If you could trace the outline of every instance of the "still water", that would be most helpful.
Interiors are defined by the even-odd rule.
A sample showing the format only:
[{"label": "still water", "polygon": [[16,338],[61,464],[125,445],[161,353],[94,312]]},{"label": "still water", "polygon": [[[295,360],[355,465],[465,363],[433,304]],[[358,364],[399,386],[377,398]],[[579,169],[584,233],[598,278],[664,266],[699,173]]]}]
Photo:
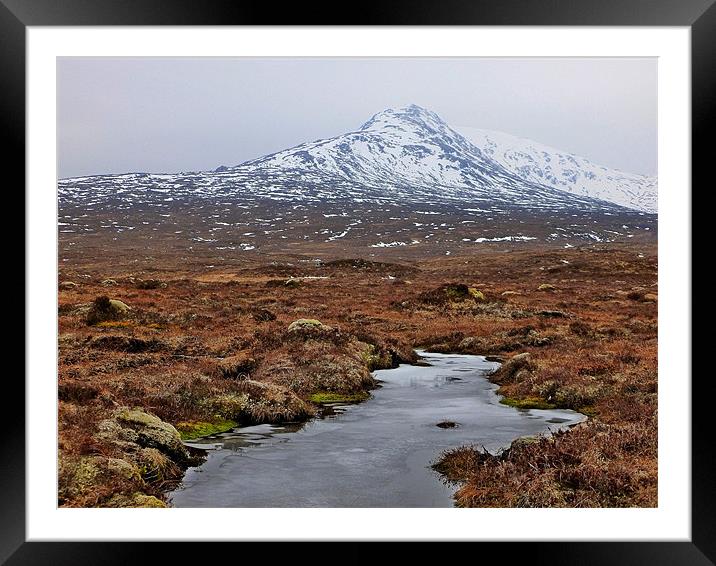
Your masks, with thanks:
[{"label": "still water", "polygon": [[[208,449],[208,458],[201,466],[189,469],[181,486],[170,495],[171,506],[179,507],[450,507],[455,486],[445,484],[430,466],[444,450],[464,445],[481,446],[493,452],[506,447],[517,437],[545,433],[574,425],[584,419],[584,415],[568,410],[519,410],[500,404],[495,386],[484,377],[499,365],[480,356],[435,354],[420,352],[430,367],[403,365],[395,369],[375,371],[381,387],[373,391],[369,400],[353,405],[335,405],[322,417],[305,424],[263,425],[239,428],[231,432],[194,442],[192,446]],[[435,425],[444,421],[457,422],[455,428],[441,428]]]}]

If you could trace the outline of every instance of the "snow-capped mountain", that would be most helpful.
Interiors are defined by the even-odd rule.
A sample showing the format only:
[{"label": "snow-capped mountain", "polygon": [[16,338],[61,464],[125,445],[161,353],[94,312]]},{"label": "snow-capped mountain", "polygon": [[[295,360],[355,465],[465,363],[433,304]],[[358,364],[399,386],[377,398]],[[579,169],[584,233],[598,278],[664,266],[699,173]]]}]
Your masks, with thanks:
[{"label": "snow-capped mountain", "polygon": [[[137,236],[136,246],[159,240],[162,246],[171,245],[242,251],[277,249],[284,250],[319,242],[374,248],[438,249],[441,253],[492,242],[535,242],[606,241],[654,235],[657,217],[635,209],[635,203],[647,209],[649,199],[626,200],[626,180],[610,188],[611,171],[603,174],[600,183],[584,190],[562,185],[548,178],[546,165],[561,160],[559,151],[541,156],[542,178],[533,167],[514,167],[513,150],[499,151],[492,138],[471,140],[450,127],[434,113],[414,105],[380,112],[355,131],[305,144],[230,167],[222,166],[212,171],[163,174],[136,173],[79,177],[58,181],[61,238],[68,241],[84,234],[111,234],[112,242]],[[599,172],[590,165],[581,173],[597,177]],[[529,161],[526,149],[520,158]],[[568,168],[558,169],[562,177]]]},{"label": "snow-capped mountain", "polygon": [[[481,202],[508,203],[529,207],[560,206],[599,206],[590,199],[597,199],[612,202],[606,190],[598,195],[589,192],[572,190],[537,175],[525,176],[521,167],[515,170],[490,154],[493,145],[483,148],[451,128],[435,113],[415,105],[402,108],[384,110],[374,116],[357,130],[330,139],[315,141],[247,162],[230,170],[236,173],[272,175],[289,173],[302,179],[320,183],[335,179],[365,188],[374,188],[410,198],[410,193],[437,194],[447,198],[474,199]],[[630,206],[619,201],[620,206]],[[401,194],[407,188],[409,194]]]},{"label": "snow-capped mountain", "polygon": [[598,165],[583,157],[577,156],[528,139],[516,137],[505,133],[459,126],[458,131],[480,149],[487,156],[522,179],[545,185],[577,195],[600,199],[634,209],[652,213],[657,213],[657,177],[647,176],[628,173]]}]

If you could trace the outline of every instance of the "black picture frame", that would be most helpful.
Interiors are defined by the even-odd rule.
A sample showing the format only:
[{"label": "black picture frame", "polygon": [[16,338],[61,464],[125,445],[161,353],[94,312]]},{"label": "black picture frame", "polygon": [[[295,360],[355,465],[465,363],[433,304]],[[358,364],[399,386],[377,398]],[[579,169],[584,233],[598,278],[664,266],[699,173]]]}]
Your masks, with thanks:
[{"label": "black picture frame", "polygon": [[[0,0],[0,130],[5,141],[5,171],[12,172],[15,183],[4,188],[8,191],[24,186],[25,126],[25,39],[27,26],[210,25],[426,25],[685,26],[691,28],[692,68],[692,185],[705,184],[709,170],[710,136],[714,126],[713,109],[716,93],[716,0],[401,0],[365,1],[338,9],[338,4],[321,1],[276,5],[250,0],[204,0]],[[556,564],[713,564],[716,559],[716,472],[710,411],[706,405],[713,397],[713,377],[708,373],[691,378],[691,367],[683,369],[692,386],[692,536],[690,542],[619,542],[481,543],[511,560]],[[25,450],[23,388],[16,375],[7,374],[4,381],[13,380],[16,392],[6,382],[1,465],[0,563],[21,564],[141,563],[149,560],[147,545],[151,544],[164,561],[194,562],[207,559],[205,544],[142,543],[27,542],[25,535]],[[375,550],[352,543],[356,547],[351,557],[371,560]],[[273,561],[283,552],[296,552],[287,545],[274,545],[270,551]],[[341,557],[350,556],[342,548]]]}]

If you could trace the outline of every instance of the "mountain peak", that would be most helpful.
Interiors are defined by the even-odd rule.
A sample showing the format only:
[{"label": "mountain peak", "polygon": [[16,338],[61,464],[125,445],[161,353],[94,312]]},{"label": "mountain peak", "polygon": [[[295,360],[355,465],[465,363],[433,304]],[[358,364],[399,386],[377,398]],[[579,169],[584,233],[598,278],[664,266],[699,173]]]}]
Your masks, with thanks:
[{"label": "mountain peak", "polygon": [[361,126],[360,131],[370,130],[387,126],[395,126],[401,123],[408,123],[413,126],[421,127],[439,131],[443,130],[449,126],[434,112],[415,104],[411,104],[407,106],[386,109],[376,114],[369,120]]}]

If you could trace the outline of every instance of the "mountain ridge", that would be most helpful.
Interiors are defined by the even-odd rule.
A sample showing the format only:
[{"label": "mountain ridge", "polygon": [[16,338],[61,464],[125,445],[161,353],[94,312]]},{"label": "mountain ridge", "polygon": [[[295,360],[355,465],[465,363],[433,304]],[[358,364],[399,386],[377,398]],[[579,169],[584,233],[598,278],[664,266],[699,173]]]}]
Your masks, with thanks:
[{"label": "mountain ridge", "polygon": [[657,175],[646,175],[628,172],[598,164],[583,156],[562,150],[534,140],[497,131],[467,127],[456,127],[456,130],[472,141],[492,158],[509,170],[526,180],[549,185],[560,190],[604,200],[649,213],[657,213],[657,191],[658,179]]}]

